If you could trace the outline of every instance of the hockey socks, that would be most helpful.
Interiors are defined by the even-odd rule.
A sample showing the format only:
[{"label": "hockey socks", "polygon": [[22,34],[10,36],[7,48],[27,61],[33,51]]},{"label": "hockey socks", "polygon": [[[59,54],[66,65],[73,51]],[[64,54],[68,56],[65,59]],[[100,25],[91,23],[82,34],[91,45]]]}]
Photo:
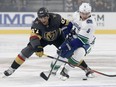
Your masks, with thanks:
[{"label": "hockey socks", "polygon": [[7,76],[8,76],[12,75],[15,71],[17,69],[24,63],[25,59],[19,54],[14,61],[11,66],[8,70],[4,71],[4,75]]}]

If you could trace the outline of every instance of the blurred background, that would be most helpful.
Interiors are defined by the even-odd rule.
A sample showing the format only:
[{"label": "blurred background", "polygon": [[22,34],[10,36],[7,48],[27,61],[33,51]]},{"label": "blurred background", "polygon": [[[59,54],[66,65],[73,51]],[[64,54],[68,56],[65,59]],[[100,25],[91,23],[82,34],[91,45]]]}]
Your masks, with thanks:
[{"label": "blurred background", "polygon": [[[96,33],[99,34],[116,34],[116,27],[115,23],[116,17],[115,18],[116,12],[116,0],[0,0],[0,34],[28,34],[33,21],[37,16],[37,12],[40,7],[45,7],[51,12],[55,12],[59,14],[64,18],[71,20],[72,18],[73,12],[78,11],[79,6],[84,2],[89,2],[92,7],[92,15],[95,19],[97,24]],[[111,20],[112,20],[112,22],[108,22]]]},{"label": "blurred background", "polygon": [[[64,18],[71,20],[72,18],[72,16],[75,11],[78,11],[79,6],[84,2],[89,2],[92,7],[92,16],[95,18],[97,26],[96,28],[96,32],[94,33],[101,34],[116,34],[116,27],[115,23],[116,17],[116,0],[0,0],[0,34],[25,34],[29,33],[29,31],[33,21],[37,16],[37,12],[40,7],[45,7],[51,12],[55,12],[59,14]],[[108,22],[111,20],[113,22]]]},{"label": "blurred background", "polygon": [[72,12],[77,10],[80,4],[84,2],[88,2],[92,5],[93,9],[92,8],[93,12],[116,12],[116,1],[114,0],[0,0],[0,12],[36,12],[39,8],[45,6],[43,7],[47,7],[51,12]]}]

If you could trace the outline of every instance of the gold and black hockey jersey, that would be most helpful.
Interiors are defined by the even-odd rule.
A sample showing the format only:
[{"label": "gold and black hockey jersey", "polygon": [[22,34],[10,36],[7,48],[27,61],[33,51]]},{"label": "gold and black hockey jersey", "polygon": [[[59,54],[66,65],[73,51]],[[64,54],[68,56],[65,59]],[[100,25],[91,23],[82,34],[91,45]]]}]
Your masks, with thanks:
[{"label": "gold and black hockey jersey", "polygon": [[40,38],[38,39],[42,39],[46,41],[53,41],[57,39],[57,38],[61,33],[61,28],[68,25],[69,21],[63,18],[58,14],[49,13],[49,24],[47,26],[43,25],[39,19],[37,18],[35,19],[31,28],[32,32],[32,36],[33,36],[37,35],[36,36]]}]

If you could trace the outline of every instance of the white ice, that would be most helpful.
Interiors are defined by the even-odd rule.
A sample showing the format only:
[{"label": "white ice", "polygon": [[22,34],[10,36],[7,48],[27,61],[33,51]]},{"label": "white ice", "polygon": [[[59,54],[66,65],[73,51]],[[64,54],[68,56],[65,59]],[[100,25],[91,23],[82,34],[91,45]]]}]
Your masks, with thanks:
[{"label": "white ice", "polygon": [[[46,58],[48,57],[38,58],[37,56],[33,55],[28,59],[26,61],[14,74],[7,78],[1,78],[0,76],[0,87],[116,87],[116,77],[108,77],[104,76],[94,73],[95,77],[96,78],[91,78],[86,81],[83,81],[82,78],[83,78],[85,74],[81,69],[77,68],[71,70],[69,74],[70,74],[70,78],[68,80],[64,81],[61,80],[56,76],[51,75],[51,76],[48,81],[46,81],[40,77],[40,73],[43,71],[45,71],[49,70],[50,62],[51,64],[52,59]],[[89,55],[84,58],[85,60],[92,69],[97,70],[104,73],[109,74],[116,74],[116,35],[95,35],[97,36],[96,43],[93,49]],[[0,73],[3,73],[4,71],[4,70],[8,69],[14,60],[17,55],[27,44],[29,40],[29,35],[0,35]],[[55,56],[56,50],[54,46],[47,46],[45,49],[45,53],[52,56]]]}]

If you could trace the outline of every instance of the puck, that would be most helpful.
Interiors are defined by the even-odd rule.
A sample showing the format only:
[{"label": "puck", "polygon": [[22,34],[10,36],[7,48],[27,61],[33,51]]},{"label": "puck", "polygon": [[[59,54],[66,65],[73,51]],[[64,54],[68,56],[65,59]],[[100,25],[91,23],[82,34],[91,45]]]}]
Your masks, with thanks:
[{"label": "puck", "polygon": [[87,78],[83,78],[83,80],[87,80]]}]

